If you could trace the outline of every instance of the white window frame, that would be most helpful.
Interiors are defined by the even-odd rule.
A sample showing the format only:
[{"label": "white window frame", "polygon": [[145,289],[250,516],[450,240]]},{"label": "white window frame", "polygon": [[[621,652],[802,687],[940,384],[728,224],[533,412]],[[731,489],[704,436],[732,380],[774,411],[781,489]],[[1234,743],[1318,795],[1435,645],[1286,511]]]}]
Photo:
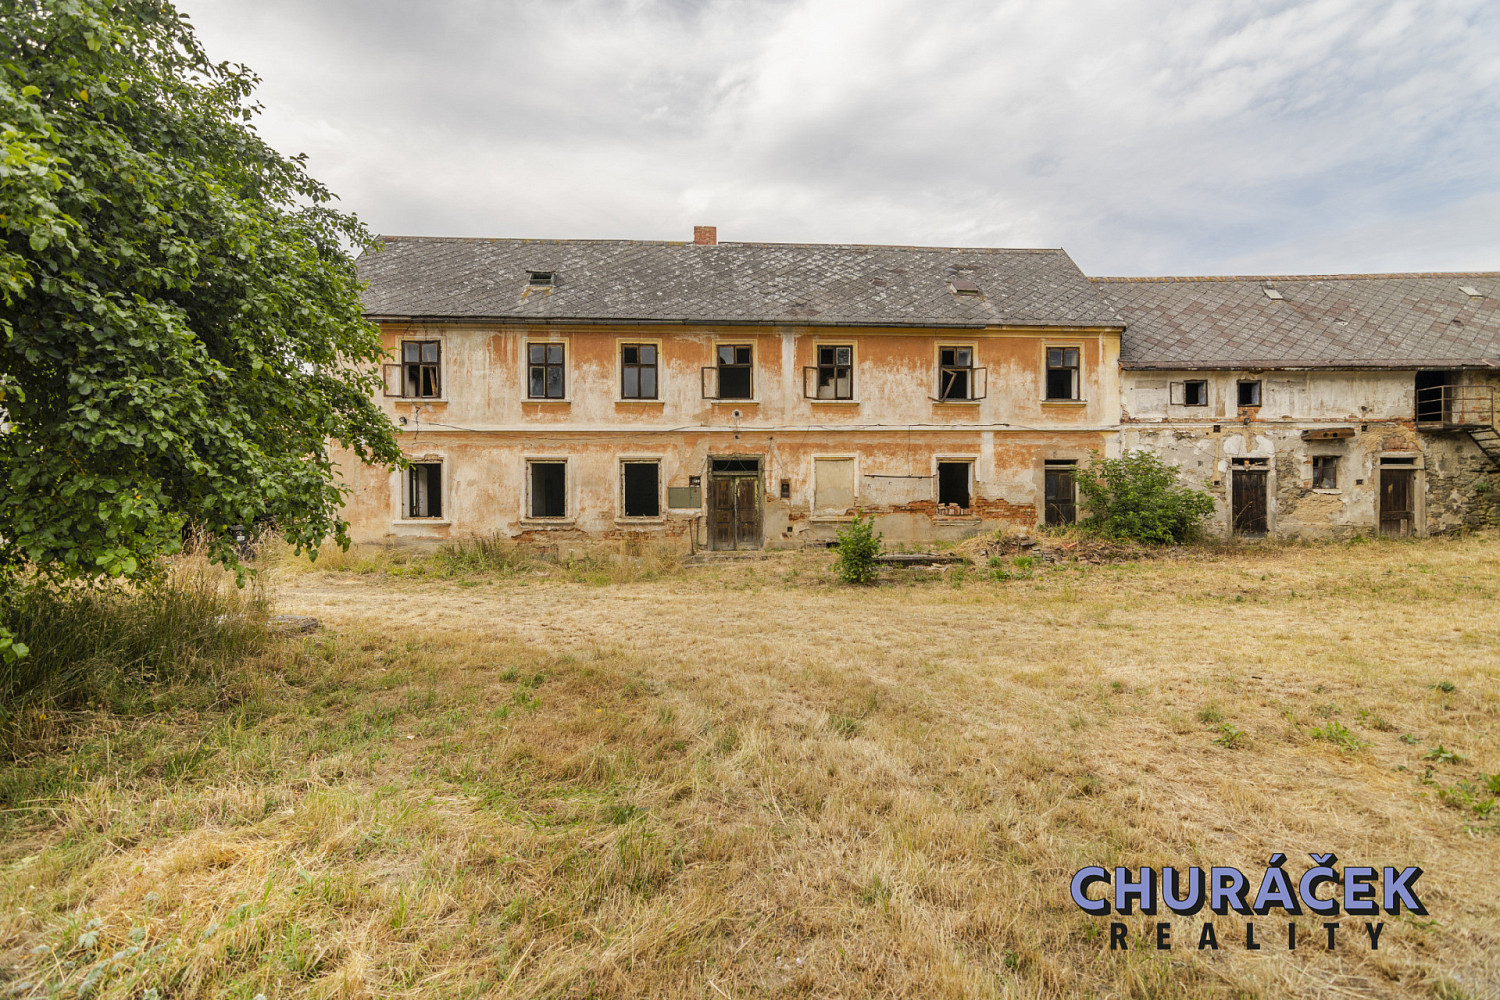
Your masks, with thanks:
[{"label": "white window frame", "polygon": [[[668,508],[666,490],[665,455],[627,455],[618,457],[616,465],[616,494],[618,506],[615,518],[617,522],[632,524],[651,524],[664,523],[667,519]],[[633,516],[625,513],[625,468],[626,464],[655,464],[657,468],[657,480],[658,514],[653,516]]]},{"label": "white window frame", "polygon": [[[576,490],[571,460],[568,456],[556,455],[528,455],[524,458],[521,520],[534,525],[572,525],[576,520]],[[564,514],[559,517],[532,516],[532,467],[534,463],[560,463],[564,465]]]},{"label": "white window frame", "polygon": [[393,500],[392,521],[393,525],[428,526],[452,524],[453,478],[451,464],[446,455],[433,453],[405,456],[411,464],[437,464],[441,467],[440,478],[443,512],[441,517],[409,517],[409,470],[404,468],[393,470],[390,477],[391,496]]},{"label": "white window frame", "polygon": [[[932,458],[932,495],[935,505],[941,505],[939,470],[940,464],[967,463],[969,467],[968,487],[970,503],[968,508],[972,511],[975,505],[978,482],[977,471],[979,455],[937,455]],[[943,515],[934,513],[934,517],[951,518],[956,515]],[[966,518],[974,515],[958,515],[956,516]]]}]

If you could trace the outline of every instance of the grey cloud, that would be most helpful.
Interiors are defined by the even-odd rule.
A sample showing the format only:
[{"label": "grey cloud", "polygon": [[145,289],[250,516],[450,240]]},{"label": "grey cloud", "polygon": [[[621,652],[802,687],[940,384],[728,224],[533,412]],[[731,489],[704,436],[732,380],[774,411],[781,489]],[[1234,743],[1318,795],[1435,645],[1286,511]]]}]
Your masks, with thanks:
[{"label": "grey cloud", "polygon": [[1165,0],[923,3],[918,0],[524,4],[183,0],[214,56],[248,63],[265,77],[263,134],[282,149],[308,152],[314,170],[378,231],[461,235],[686,238],[693,223],[717,223],[724,239],[1065,246],[1093,273],[1212,272],[1258,262],[1278,271],[1500,266],[1496,229],[1500,14],[1478,0],[1173,4]]}]

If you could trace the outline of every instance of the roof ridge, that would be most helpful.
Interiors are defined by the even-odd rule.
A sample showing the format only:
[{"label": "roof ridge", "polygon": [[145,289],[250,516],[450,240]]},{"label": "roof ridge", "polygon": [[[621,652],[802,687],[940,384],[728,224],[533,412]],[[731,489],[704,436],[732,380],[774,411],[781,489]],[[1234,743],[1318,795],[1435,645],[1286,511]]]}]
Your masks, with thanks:
[{"label": "roof ridge", "polygon": [[1408,272],[1321,274],[1239,275],[1161,276],[1089,276],[1088,280],[1094,283],[1175,282],[1296,281],[1428,278],[1500,277],[1500,271],[1458,271],[1454,272]]},{"label": "roof ridge", "polygon": [[[799,247],[833,249],[877,249],[966,252],[981,253],[1066,253],[1062,247],[971,247],[862,243],[775,242],[761,241],[720,241],[707,246],[777,247]],[[511,243],[598,245],[605,244],[627,244],[657,246],[696,246],[689,240],[658,240],[590,238],[568,239],[550,238],[413,236],[380,234],[375,238],[379,241],[477,243]]]}]

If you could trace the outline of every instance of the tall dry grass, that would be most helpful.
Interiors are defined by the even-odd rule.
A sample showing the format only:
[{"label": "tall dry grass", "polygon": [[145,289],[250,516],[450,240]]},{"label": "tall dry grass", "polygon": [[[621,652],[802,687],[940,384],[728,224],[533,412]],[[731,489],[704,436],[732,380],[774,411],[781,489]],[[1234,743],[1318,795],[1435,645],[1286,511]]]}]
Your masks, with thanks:
[{"label": "tall dry grass", "polygon": [[[837,586],[826,553],[805,553],[603,587],[557,575],[290,573],[280,580],[282,610],[319,615],[332,631],[268,648],[227,683],[174,686],[155,717],[79,720],[63,753],[0,771],[0,958],[18,995],[164,996],[865,997],[1491,997],[1500,978],[1496,821],[1483,781],[1500,770],[1500,538],[1260,548],[1103,566],[1041,566],[1017,576],[896,574],[874,589]],[[1171,953],[1147,946],[1154,919],[1130,917],[1131,951],[1109,952],[1106,925],[1067,902],[1067,878],[1080,864],[1260,866],[1281,850],[1299,872],[1308,852],[1328,850],[1348,863],[1422,864],[1429,917],[1389,920],[1378,952],[1355,946],[1356,921],[1336,951],[1310,947],[1322,928],[1300,918],[1303,947],[1246,952],[1240,922],[1220,919],[1221,952],[1194,949],[1201,918],[1175,918]]]}]

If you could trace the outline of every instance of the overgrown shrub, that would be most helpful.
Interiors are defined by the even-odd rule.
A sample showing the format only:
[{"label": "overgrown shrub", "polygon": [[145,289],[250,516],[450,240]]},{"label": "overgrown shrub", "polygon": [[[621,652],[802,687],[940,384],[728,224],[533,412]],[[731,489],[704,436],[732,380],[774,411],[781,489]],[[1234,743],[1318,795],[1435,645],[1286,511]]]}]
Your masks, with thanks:
[{"label": "overgrown shrub", "polygon": [[1179,467],[1167,464],[1149,451],[1136,451],[1118,459],[1104,458],[1097,454],[1078,476],[1077,483],[1087,515],[1080,523],[1083,528],[1107,537],[1133,540],[1151,545],[1190,542],[1200,534],[1203,520],[1214,511],[1214,499],[1208,494],[1182,484],[1178,476]]},{"label": "overgrown shrub", "polygon": [[874,532],[874,517],[862,518],[857,510],[854,519],[837,533],[835,547],[838,554],[834,570],[844,583],[866,585],[873,583],[878,575],[878,565],[876,561],[882,551],[882,535]]}]

